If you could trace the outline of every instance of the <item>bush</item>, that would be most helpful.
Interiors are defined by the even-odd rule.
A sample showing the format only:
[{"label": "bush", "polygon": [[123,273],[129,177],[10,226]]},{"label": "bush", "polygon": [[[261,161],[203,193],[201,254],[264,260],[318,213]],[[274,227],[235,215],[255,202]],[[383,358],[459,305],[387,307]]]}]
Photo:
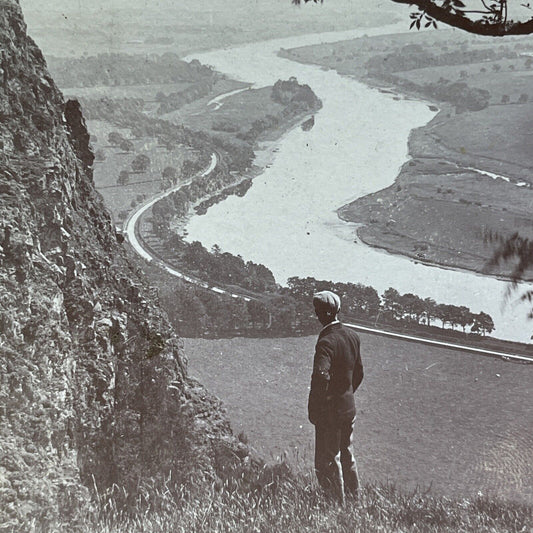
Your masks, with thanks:
[{"label": "bush", "polygon": [[117,184],[120,185],[126,185],[128,182],[129,184],[130,177],[129,172],[125,170],[122,170],[119,174],[119,176],[117,180]]},{"label": "bush", "polygon": [[134,172],[145,172],[149,167],[151,162],[150,158],[146,155],[145,154],[141,154],[134,159],[131,164],[131,167]]}]

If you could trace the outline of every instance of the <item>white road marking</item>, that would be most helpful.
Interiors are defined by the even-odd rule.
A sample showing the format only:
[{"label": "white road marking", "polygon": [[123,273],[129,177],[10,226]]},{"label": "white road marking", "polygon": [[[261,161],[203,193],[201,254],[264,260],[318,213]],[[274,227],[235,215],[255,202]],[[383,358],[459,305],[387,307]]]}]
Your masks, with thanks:
[{"label": "white road marking", "polygon": [[344,323],[345,325],[364,332],[372,333],[394,338],[417,342],[430,345],[471,352],[486,355],[499,357],[505,359],[533,363],[533,357],[531,357],[515,354],[511,354],[490,350],[472,347],[467,345],[463,345],[408,335],[391,332],[348,323]]}]

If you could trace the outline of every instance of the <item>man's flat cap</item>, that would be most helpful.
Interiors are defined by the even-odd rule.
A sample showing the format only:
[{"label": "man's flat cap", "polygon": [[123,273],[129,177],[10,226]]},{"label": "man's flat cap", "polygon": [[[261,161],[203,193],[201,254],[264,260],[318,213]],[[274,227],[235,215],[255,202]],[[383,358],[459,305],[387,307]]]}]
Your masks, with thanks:
[{"label": "man's flat cap", "polygon": [[336,294],[330,291],[325,290],[314,294],[313,299],[313,304],[321,307],[330,311],[336,315],[339,311],[341,306],[341,302],[340,297]]}]

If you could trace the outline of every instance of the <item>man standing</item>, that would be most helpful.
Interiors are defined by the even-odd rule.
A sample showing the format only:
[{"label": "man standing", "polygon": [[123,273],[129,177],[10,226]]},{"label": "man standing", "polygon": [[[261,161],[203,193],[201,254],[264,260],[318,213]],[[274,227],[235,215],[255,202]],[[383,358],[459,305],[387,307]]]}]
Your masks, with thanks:
[{"label": "man standing", "polygon": [[309,420],[315,427],[315,469],[319,484],[342,504],[346,495],[357,499],[359,484],[356,465],[351,449],[352,435],[356,412],[354,394],[363,379],[363,369],[360,354],[360,340],[357,334],[349,328],[343,326],[337,318],[341,303],[339,296],[330,291],[323,291],[314,295],[313,300],[316,315],[323,327],[319,335],[315,352],[308,407]]}]

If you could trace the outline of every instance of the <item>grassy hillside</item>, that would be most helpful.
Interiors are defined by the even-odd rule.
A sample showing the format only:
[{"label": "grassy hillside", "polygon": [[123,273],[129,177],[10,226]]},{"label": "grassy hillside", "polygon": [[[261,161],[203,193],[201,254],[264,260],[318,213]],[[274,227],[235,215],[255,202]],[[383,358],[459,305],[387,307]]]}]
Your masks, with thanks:
[{"label": "grassy hillside", "polygon": [[[376,336],[362,335],[363,360],[366,372],[365,380],[357,393],[358,417],[356,428],[355,447],[363,481],[391,482],[404,491],[431,488],[431,493],[459,498],[476,496],[480,492],[491,496],[531,504],[533,500],[533,439],[531,433],[533,419],[531,386],[533,367],[464,353],[391,340]],[[263,453],[277,455],[287,451],[291,457],[299,457],[308,466],[312,464],[312,427],[307,421],[306,404],[315,337],[277,339],[186,340],[186,350],[189,355],[190,371],[225,402],[235,431],[245,433],[253,446]]]},{"label": "grassy hillside", "polygon": [[[356,447],[363,485],[359,504],[349,502],[342,508],[322,496],[311,469],[311,427],[306,421],[305,406],[314,337],[263,340],[239,339],[213,341],[185,339],[191,370],[224,399],[236,430],[244,431],[256,447],[276,454],[287,449],[292,470],[283,461],[258,469],[246,465],[224,480],[198,480],[196,491],[183,490],[177,499],[162,486],[148,508],[140,504],[127,515],[119,510],[112,500],[102,496],[92,512],[79,516],[79,533],[117,533],[232,532],[342,533],[365,532],[398,533],[443,532],[529,533],[533,522],[531,472],[531,393],[528,389],[533,368],[446,350],[436,350],[414,344],[393,342],[382,337],[362,336],[366,377],[358,396],[359,412]],[[71,531],[71,526],[59,522],[51,525],[55,532]]]},{"label": "grassy hillside", "polygon": [[[123,533],[222,533],[278,533],[360,533],[410,533],[427,532],[458,533],[475,532],[498,533],[529,533],[533,515],[530,507],[499,502],[480,497],[471,502],[436,498],[417,492],[402,494],[392,486],[366,485],[362,491],[360,505],[349,503],[342,508],[322,497],[310,474],[291,475],[281,463],[251,478],[246,471],[241,478],[221,484],[214,483],[209,491],[195,494],[183,491],[178,499],[172,498],[169,492],[161,491],[157,507],[147,511],[139,506],[133,514],[120,513],[111,502],[103,500],[98,507],[101,511],[80,517],[79,533]],[[56,523],[51,525],[51,530],[60,533],[72,531],[71,527]]]}]

